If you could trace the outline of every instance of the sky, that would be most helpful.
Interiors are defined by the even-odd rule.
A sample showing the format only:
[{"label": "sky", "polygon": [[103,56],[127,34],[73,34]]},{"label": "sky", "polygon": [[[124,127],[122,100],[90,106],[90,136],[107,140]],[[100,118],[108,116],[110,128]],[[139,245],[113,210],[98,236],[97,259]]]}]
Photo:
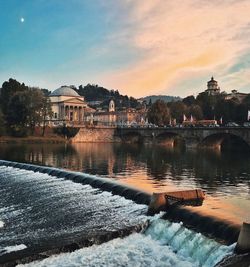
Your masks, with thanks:
[{"label": "sky", "polygon": [[229,92],[235,89],[241,92],[250,93],[250,0],[109,0],[0,0],[0,84],[12,77],[28,85],[53,90],[63,85],[97,84],[106,88],[118,90],[123,94],[138,97],[155,94],[163,94],[184,97],[188,95],[196,95],[200,92],[205,90],[207,81],[213,76],[217,80],[221,90]]}]

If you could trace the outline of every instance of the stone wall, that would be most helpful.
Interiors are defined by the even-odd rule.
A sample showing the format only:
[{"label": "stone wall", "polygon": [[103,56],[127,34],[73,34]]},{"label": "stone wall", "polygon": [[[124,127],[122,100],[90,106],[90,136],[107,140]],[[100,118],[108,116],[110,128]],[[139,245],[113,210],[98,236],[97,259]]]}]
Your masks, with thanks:
[{"label": "stone wall", "polygon": [[75,137],[71,138],[71,140],[69,140],[73,143],[84,142],[119,142],[122,140],[119,138],[114,136],[115,128],[111,127],[88,127],[84,128],[81,128]]}]

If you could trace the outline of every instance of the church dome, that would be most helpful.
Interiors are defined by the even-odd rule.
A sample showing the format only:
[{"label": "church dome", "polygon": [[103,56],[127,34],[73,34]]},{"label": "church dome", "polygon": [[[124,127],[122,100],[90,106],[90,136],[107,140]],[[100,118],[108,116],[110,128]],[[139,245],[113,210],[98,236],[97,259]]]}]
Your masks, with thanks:
[{"label": "church dome", "polygon": [[66,96],[79,97],[80,95],[73,89],[67,86],[63,86],[53,91],[50,95],[51,96]]}]

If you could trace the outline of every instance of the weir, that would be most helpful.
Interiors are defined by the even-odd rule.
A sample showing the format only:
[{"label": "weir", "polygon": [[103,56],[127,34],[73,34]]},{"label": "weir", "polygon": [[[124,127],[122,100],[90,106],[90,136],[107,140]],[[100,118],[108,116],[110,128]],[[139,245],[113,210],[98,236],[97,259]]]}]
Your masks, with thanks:
[{"label": "weir", "polygon": [[148,225],[148,217],[146,216],[147,206],[143,205],[138,205],[132,201],[110,193],[96,189],[88,185],[84,185],[60,178],[54,177],[44,173],[30,171],[28,170],[10,167],[0,166],[0,219],[1,223],[0,232],[0,266],[14,266],[18,263],[27,262],[34,260],[43,258],[53,254],[72,251],[83,247],[102,243],[118,237],[122,237],[141,230]]},{"label": "weir", "polygon": [[[52,167],[34,165],[32,164],[20,163],[0,160],[0,165],[9,166],[22,169],[31,170],[35,172],[46,173],[52,176],[57,176],[55,177],[71,180],[76,183],[85,184],[91,185],[94,188],[98,188],[104,191],[112,192],[112,194],[121,196],[131,200],[138,204],[150,205],[152,199],[152,195],[146,192],[128,186],[106,178],[102,178],[92,175],[85,174],[78,172],[68,171]],[[205,234],[211,235],[215,238],[222,240],[228,244],[232,244],[232,243],[237,241],[240,230],[240,225],[231,224],[217,218],[212,218],[208,216],[203,216],[197,213],[191,211],[185,208],[185,207],[173,205],[168,211],[167,217],[172,220],[177,221],[182,221],[190,227],[194,227],[198,229]],[[227,230],[230,227],[231,230],[228,230],[228,234],[224,236],[221,230],[222,226],[226,227]],[[208,220],[210,228],[204,230],[204,223]],[[160,209],[155,211],[166,210],[166,206],[161,205]]]},{"label": "weir", "polygon": [[[146,213],[146,205],[149,205],[151,200],[151,195],[147,193],[105,178],[100,178],[96,176],[75,172],[68,171],[50,167],[39,166],[30,164],[20,163],[0,160],[0,165],[12,167],[16,170],[15,175],[21,172],[17,169],[23,170],[23,174],[27,174],[26,170],[30,175],[35,172],[49,175],[46,179],[46,183],[51,179],[57,185],[68,180],[81,184],[95,188],[110,192],[114,195],[119,195],[132,200],[138,204],[143,204],[143,206],[130,207],[132,214],[135,209],[134,215],[139,216],[140,220],[144,220],[136,230],[132,229],[134,224],[139,225],[137,220],[131,224],[127,225],[126,226],[127,231],[123,231],[123,236],[135,231],[140,231],[144,227],[148,217],[142,217],[142,211]],[[169,209],[164,218],[180,225],[179,221],[183,221],[184,225],[204,233],[205,235],[214,237],[224,241],[227,244],[231,244],[236,242],[238,238],[240,227],[236,225],[231,225],[225,222],[208,217],[204,217],[188,210],[184,207],[174,205]],[[46,257],[51,254],[78,249],[81,247],[94,244],[95,242],[90,242],[91,237],[83,239],[78,237],[78,242],[75,242],[71,232],[65,236],[65,240],[71,240],[63,249],[58,250],[56,245],[48,251],[46,255],[39,254],[39,257]],[[110,215],[115,217],[116,204],[115,199],[113,201],[111,195],[100,196],[102,201],[106,198],[108,198],[105,203],[109,202],[112,205],[107,208],[113,210],[112,215]],[[102,235],[96,243],[101,243],[122,235],[119,231],[112,235],[112,234],[107,238]],[[92,195],[104,194],[98,191],[92,191],[89,188],[90,192],[82,201],[85,201],[90,198],[85,205],[91,203]],[[31,257],[30,253],[16,252],[15,254],[17,258],[24,254],[25,258],[30,257],[30,261],[36,259],[36,257]],[[4,261],[8,261],[14,255],[6,254],[4,258],[0,257]],[[97,200],[96,205],[96,209],[101,208]],[[32,253],[37,255],[39,253],[34,249]],[[120,224],[122,219],[116,219]],[[179,237],[179,232],[177,232],[175,236]],[[38,212],[41,204],[38,203]],[[96,231],[100,226],[92,230]],[[61,219],[64,220],[64,213]],[[32,193],[31,189],[27,193]],[[59,200],[58,195],[55,200]],[[48,191],[52,194],[53,190]],[[71,209],[73,212],[76,207]],[[120,211],[117,215],[121,216]],[[94,223],[90,223],[91,227]],[[206,265],[210,267],[214,265]],[[52,179],[52,176],[57,177]],[[36,181],[33,176],[33,181]],[[44,184],[41,184],[43,189]],[[82,190],[82,194],[85,194]],[[169,244],[169,240],[166,244]],[[57,188],[57,193],[59,192]]]}]

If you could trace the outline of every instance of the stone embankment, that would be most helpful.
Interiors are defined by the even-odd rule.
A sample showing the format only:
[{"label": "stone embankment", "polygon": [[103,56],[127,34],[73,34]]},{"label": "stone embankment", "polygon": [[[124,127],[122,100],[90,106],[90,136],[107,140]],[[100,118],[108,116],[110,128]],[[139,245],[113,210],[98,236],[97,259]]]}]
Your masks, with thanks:
[{"label": "stone embankment", "polygon": [[20,137],[2,136],[0,138],[0,143],[5,144],[3,143],[10,144],[33,144],[56,143],[64,143],[68,141],[62,137],[58,136],[45,137],[37,136]]},{"label": "stone embankment", "polygon": [[116,142],[120,142],[121,140],[117,137],[115,137],[114,133],[116,128],[114,127],[100,127],[94,126],[96,127],[91,127],[81,128],[77,134],[72,138],[71,137],[70,142],[74,143],[95,142],[110,142],[108,143]]}]

